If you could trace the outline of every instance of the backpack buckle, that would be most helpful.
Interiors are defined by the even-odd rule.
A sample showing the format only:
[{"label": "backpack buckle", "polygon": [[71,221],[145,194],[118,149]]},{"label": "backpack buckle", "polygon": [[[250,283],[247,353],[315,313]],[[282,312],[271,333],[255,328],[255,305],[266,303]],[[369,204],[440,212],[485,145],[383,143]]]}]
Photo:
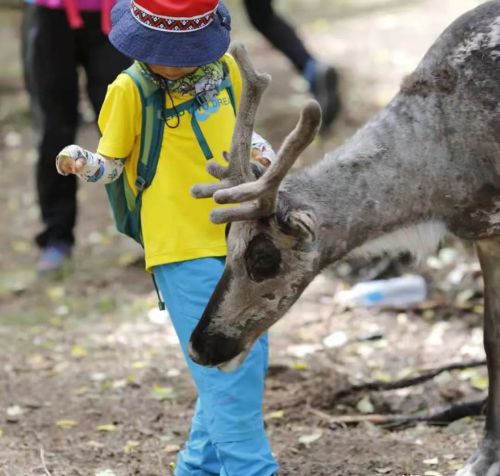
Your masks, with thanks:
[{"label": "backpack buckle", "polygon": [[207,96],[205,92],[200,92],[202,93],[198,93],[195,97],[195,99],[199,106],[202,107],[208,102]]},{"label": "backpack buckle", "polygon": [[139,191],[143,191],[146,187],[146,180],[143,178],[139,176],[136,178],[135,185],[136,189]]}]

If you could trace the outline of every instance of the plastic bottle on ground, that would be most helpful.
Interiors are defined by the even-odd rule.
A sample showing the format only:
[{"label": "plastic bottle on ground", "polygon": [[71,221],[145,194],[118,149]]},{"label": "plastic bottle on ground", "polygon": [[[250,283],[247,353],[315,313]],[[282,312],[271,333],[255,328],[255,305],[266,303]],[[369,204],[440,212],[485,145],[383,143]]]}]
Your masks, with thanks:
[{"label": "plastic bottle on ground", "polygon": [[400,277],[388,279],[363,282],[358,283],[348,290],[340,292],[337,297],[338,301],[344,304],[355,306],[367,306],[403,308],[418,304],[426,299],[427,295],[427,288],[426,283],[423,277],[418,275],[406,275]]}]

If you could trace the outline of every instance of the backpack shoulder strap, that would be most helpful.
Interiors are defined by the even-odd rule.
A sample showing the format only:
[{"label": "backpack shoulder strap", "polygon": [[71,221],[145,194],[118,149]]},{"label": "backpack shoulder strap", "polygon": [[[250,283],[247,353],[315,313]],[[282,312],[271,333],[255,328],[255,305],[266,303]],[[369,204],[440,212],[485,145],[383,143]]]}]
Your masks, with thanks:
[{"label": "backpack shoulder strap", "polygon": [[141,138],[138,164],[137,169],[137,177],[135,185],[138,191],[142,191],[150,185],[154,177],[161,150],[164,126],[164,121],[162,115],[165,101],[163,90],[143,73],[139,64],[135,61],[131,66],[124,71],[134,82],[139,92],[142,110]]},{"label": "backpack shoulder strap", "polygon": [[224,74],[224,78],[220,85],[220,89],[226,89],[229,96],[234,113],[236,114],[237,110],[236,100],[232,84],[229,68],[225,60],[223,58],[222,63]]}]

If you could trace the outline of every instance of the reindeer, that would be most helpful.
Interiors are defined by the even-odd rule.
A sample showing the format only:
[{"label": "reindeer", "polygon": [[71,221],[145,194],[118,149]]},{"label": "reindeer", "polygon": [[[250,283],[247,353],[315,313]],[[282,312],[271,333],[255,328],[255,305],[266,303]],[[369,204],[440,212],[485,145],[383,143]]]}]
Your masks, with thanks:
[{"label": "reindeer", "polygon": [[461,476],[500,476],[500,0],[485,3],[462,16],[446,29],[426,54],[417,69],[404,80],[398,93],[389,104],[343,145],[310,167],[288,173],[297,158],[315,137],[320,121],[319,106],[313,101],[306,104],[296,127],[284,141],[273,164],[260,176],[250,166],[250,140],[259,100],[270,79],[254,71],[243,48],[237,46],[233,52],[241,68],[245,84],[226,168],[211,161],[206,168],[219,182],[194,186],[191,193],[198,198],[214,197],[215,202],[233,206],[216,208],[211,214],[212,222],[230,224],[227,236],[228,255],[224,272],[191,339],[190,356],[198,364],[229,369],[239,364],[257,338],[286,313],[310,282],[322,269],[348,254],[371,254],[397,250],[408,250],[418,254],[434,251],[446,232],[475,242],[484,278],[485,294],[484,338],[489,374],[489,396],[484,440],[477,451],[457,474]]}]

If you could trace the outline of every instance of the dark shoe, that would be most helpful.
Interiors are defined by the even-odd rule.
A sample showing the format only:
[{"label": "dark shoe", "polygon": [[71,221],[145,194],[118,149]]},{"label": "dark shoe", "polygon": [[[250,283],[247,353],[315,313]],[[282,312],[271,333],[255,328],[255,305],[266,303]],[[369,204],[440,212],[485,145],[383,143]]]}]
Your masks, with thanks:
[{"label": "dark shoe", "polygon": [[43,248],[41,256],[38,263],[37,269],[39,274],[48,277],[56,279],[63,279],[70,271],[70,267],[71,247],[68,243],[59,242],[57,243],[52,243]]},{"label": "dark shoe", "polygon": [[319,104],[322,112],[322,119],[321,132],[327,131],[338,116],[341,109],[341,103],[338,91],[338,75],[336,71],[333,67],[320,63],[316,63],[316,68],[311,90]]}]

